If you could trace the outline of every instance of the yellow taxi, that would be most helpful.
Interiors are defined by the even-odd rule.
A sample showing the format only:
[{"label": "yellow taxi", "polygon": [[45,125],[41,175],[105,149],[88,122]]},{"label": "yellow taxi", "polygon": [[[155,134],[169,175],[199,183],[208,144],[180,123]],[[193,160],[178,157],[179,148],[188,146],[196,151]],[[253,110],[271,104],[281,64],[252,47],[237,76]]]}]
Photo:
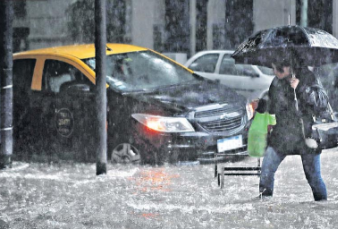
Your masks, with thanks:
[{"label": "yellow taxi", "polygon": [[[166,161],[191,160],[209,160],[215,152],[239,153],[246,150],[247,128],[252,112],[245,99],[226,86],[202,77],[172,60],[150,49],[126,44],[107,44],[106,52],[107,56],[107,109],[108,157],[112,162],[123,163],[162,163]],[[52,155],[61,158],[86,161],[95,159],[95,140],[92,134],[93,127],[93,105],[95,81],[95,48],[93,44],[84,44],[33,50],[14,54],[13,76],[14,94],[14,134],[18,151],[27,153],[23,155],[29,157],[33,155]]]}]

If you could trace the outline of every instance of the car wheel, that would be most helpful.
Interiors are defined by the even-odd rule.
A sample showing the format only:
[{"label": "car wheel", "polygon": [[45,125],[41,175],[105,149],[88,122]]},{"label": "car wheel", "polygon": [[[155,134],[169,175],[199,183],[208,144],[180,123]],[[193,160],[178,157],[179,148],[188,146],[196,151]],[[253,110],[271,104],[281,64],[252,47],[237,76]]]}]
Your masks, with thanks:
[{"label": "car wheel", "polygon": [[141,164],[142,160],[141,154],[139,150],[136,147],[129,143],[122,143],[118,145],[112,150],[111,157],[111,162],[113,163],[132,164]]}]

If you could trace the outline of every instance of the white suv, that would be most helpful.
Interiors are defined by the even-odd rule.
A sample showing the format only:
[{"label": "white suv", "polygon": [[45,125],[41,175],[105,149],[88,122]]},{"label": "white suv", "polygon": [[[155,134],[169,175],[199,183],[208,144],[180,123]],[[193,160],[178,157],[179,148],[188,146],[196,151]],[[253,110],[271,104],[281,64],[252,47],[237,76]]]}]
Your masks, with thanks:
[{"label": "white suv", "polygon": [[267,92],[274,77],[272,69],[266,67],[243,64],[235,64],[235,60],[230,55],[235,51],[225,50],[213,50],[209,51],[203,51],[199,52],[190,58],[184,65],[196,73],[206,78],[213,80],[219,80],[221,84],[223,84],[235,90],[240,94],[244,95],[250,102],[253,99],[263,97]]}]

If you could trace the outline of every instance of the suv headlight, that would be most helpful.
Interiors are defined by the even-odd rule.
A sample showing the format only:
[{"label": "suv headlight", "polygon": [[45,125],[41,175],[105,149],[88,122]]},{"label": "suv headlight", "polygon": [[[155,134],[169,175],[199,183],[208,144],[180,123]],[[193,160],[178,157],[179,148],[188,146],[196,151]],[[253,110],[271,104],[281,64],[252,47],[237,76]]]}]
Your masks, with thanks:
[{"label": "suv headlight", "polygon": [[158,116],[146,114],[141,114],[137,113],[139,114],[132,114],[132,117],[138,121],[139,122],[151,129],[161,132],[171,133],[188,132],[192,132],[196,131],[194,129],[187,119],[182,117],[168,117]]},{"label": "suv headlight", "polygon": [[252,103],[250,103],[246,105],[246,108],[248,120],[252,119],[254,114],[254,108]]}]

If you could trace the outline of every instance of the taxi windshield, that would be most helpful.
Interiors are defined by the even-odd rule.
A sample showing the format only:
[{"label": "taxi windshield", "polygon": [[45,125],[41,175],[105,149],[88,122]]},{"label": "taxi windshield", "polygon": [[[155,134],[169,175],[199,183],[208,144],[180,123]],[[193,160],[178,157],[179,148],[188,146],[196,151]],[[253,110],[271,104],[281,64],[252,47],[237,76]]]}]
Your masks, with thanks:
[{"label": "taxi windshield", "polygon": [[[116,54],[107,56],[106,71],[106,79],[109,86],[119,91],[125,92],[153,90],[160,87],[190,83],[195,83],[200,80],[193,74],[179,65],[151,51],[138,51],[140,52],[135,52]],[[95,58],[83,59],[83,61],[95,71]]]}]

